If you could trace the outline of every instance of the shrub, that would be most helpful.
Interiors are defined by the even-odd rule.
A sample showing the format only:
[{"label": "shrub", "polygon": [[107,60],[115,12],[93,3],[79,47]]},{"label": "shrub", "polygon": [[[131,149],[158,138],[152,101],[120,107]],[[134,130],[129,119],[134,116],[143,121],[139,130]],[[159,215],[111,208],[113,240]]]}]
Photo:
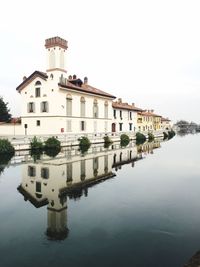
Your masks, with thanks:
[{"label": "shrub", "polygon": [[153,141],[155,137],[154,136],[152,133],[148,133],[148,141],[151,142]]},{"label": "shrub", "polygon": [[0,139],[0,155],[7,154],[14,155],[15,150],[14,149],[14,148],[10,142],[11,141],[9,141],[6,139]]},{"label": "shrub", "polygon": [[137,132],[136,135],[136,144],[143,144],[146,140],[146,139],[145,135],[139,132]]},{"label": "shrub", "polygon": [[13,156],[15,154],[8,153],[6,154],[0,154],[0,176],[2,172],[3,173],[4,170],[6,166],[9,162]]},{"label": "shrub", "polygon": [[52,137],[48,138],[45,142],[45,150],[50,149],[55,149],[60,150],[61,148],[60,141],[54,137]]},{"label": "shrub", "polygon": [[48,149],[49,148],[45,149],[45,154],[50,157],[56,157],[60,151],[62,149],[60,148],[50,148]]},{"label": "shrub", "polygon": [[34,137],[31,141],[30,143],[30,147],[31,151],[40,150],[44,149],[43,148],[43,144],[41,140],[40,142],[40,138],[39,140],[35,135]]},{"label": "shrub", "polygon": [[104,136],[103,140],[104,138],[104,148],[108,148],[113,142],[110,138],[110,137],[106,135],[107,136]]},{"label": "shrub", "polygon": [[163,140],[164,140],[168,138],[168,134],[165,132],[163,132]]},{"label": "shrub", "polygon": [[130,140],[129,136],[125,134],[123,134],[120,136],[120,140],[121,146],[127,146],[129,144]]},{"label": "shrub", "polygon": [[176,134],[173,130],[169,131],[168,132],[168,139],[169,139],[173,138]]},{"label": "shrub", "polygon": [[90,141],[87,137],[83,136],[78,139],[79,143],[79,148],[82,153],[86,152],[89,148],[91,146],[91,142]]}]

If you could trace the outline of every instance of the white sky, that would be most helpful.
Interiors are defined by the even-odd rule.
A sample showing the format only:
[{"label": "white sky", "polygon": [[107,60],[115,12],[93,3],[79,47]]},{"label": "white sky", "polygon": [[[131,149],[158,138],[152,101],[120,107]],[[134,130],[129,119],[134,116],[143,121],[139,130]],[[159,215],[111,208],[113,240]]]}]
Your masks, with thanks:
[{"label": "white sky", "polygon": [[77,74],[81,79],[86,75],[89,79],[89,84],[122,98],[124,102],[134,103],[141,108],[154,109],[156,113],[171,118],[174,122],[179,119],[191,120],[200,123],[200,10],[200,0],[195,0],[114,0],[59,0],[53,1],[23,0],[11,1],[7,0],[1,3],[0,16],[0,34],[1,38],[0,61],[0,93],[9,104],[13,115],[20,115],[20,96],[15,89],[21,82],[24,75],[28,76],[35,70],[46,71],[46,57],[44,45],[44,40],[50,37],[59,36],[68,40],[67,65],[68,74]]}]

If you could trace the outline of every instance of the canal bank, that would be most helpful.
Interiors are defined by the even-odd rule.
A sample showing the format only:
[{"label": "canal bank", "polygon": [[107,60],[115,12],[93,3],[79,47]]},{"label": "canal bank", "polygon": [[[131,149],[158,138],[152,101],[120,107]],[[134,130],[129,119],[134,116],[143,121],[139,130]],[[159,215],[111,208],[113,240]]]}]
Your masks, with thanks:
[{"label": "canal bank", "polygon": [[[79,143],[78,139],[82,137],[82,136],[86,136],[90,140],[91,144],[100,144],[104,143],[104,139],[105,135],[104,133],[98,133],[96,134],[89,134],[85,135],[77,134],[72,134],[64,135],[62,134],[54,136],[60,141],[62,147],[70,147],[79,145]],[[17,136],[4,136],[0,137],[3,139],[4,138],[9,140],[15,149],[15,151],[29,150],[30,148],[30,143],[34,136],[25,136],[19,135]],[[107,135],[112,141],[113,142],[119,142],[120,140],[120,136],[123,134],[127,134],[127,132],[122,132],[120,133],[107,133]],[[153,134],[156,139],[163,139],[163,131],[157,131],[153,133]],[[44,142],[50,137],[53,137],[50,135],[39,135],[41,136],[37,136],[37,138]],[[136,133],[130,133],[132,134],[128,134],[129,138],[134,141],[136,140]],[[146,132],[147,133],[143,133],[147,139],[148,141],[148,133]]]}]

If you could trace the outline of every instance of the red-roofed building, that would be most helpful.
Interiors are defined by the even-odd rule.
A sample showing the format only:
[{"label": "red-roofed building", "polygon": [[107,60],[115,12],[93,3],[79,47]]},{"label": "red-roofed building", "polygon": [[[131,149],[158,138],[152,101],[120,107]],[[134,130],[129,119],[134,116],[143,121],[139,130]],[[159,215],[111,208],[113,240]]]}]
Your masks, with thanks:
[{"label": "red-roofed building", "polygon": [[65,67],[65,56],[68,46],[67,41],[59,37],[53,37],[55,38],[50,38],[45,41],[45,46],[47,54],[47,72],[35,71],[28,77],[24,77],[22,83],[17,87],[17,91],[21,94],[22,100],[22,125],[24,129],[24,134],[32,135],[45,134],[57,134],[61,133],[65,134],[76,133],[80,134],[89,133],[103,133],[111,131],[112,117],[112,101],[116,97],[102,90],[96,88],[88,84],[88,78],[85,77],[83,81],[74,75],[67,76],[67,71]]},{"label": "red-roofed building", "polygon": [[112,132],[134,132],[138,131],[137,122],[137,113],[142,111],[142,109],[135,106],[135,105],[133,102],[131,105],[127,103],[123,103],[121,98],[120,97],[117,101],[113,101],[112,105],[113,109],[113,117],[112,128]]}]

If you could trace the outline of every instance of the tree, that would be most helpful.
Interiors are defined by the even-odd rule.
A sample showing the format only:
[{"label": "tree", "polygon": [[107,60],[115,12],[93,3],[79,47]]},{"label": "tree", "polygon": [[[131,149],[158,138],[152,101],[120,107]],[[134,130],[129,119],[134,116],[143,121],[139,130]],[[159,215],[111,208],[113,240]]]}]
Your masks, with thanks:
[{"label": "tree", "polygon": [[10,121],[11,117],[11,114],[9,113],[10,111],[8,107],[7,108],[8,103],[5,103],[2,96],[1,98],[0,96],[0,121],[6,122]]}]

